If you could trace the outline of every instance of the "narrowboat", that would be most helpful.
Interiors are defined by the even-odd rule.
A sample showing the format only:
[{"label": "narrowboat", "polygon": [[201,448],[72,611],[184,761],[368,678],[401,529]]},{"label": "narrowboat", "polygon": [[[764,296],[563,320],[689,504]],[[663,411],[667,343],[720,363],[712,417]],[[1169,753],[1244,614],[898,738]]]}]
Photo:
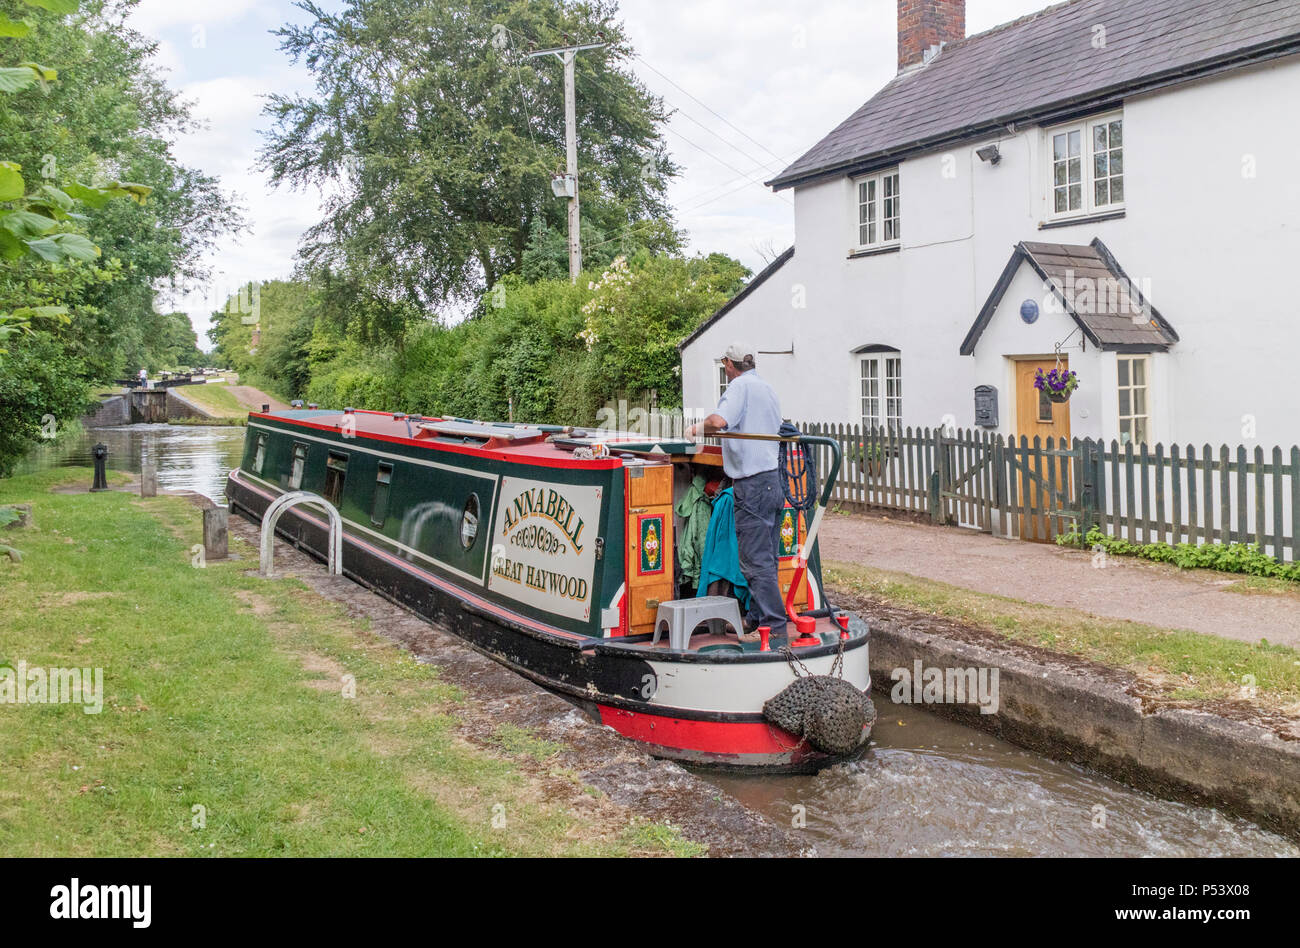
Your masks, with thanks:
[{"label": "narrowboat", "polygon": [[[808,772],[861,752],[871,732],[867,722],[853,752],[827,752],[764,717],[764,704],[803,675],[835,675],[861,691],[869,707],[868,628],[860,618],[829,606],[822,587],[815,536],[839,463],[839,446],[828,439],[801,437],[802,449],[831,457],[817,513],[788,505],[780,522],[780,578],[789,613],[799,617],[800,638],[781,650],[727,621],[709,621],[673,635],[661,617],[696,594],[679,575],[678,545],[685,519],[674,511],[700,475],[711,487],[725,484],[720,446],[628,433],[309,408],[249,414],[244,456],[226,483],[231,509],[258,524],[273,501],[287,493],[305,491],[333,506],[342,518],[342,573],[463,638],[471,646],[571,703],[656,756],[723,769]],[[321,560],[332,545],[327,507],[311,501],[290,506],[276,523],[276,533]]]}]

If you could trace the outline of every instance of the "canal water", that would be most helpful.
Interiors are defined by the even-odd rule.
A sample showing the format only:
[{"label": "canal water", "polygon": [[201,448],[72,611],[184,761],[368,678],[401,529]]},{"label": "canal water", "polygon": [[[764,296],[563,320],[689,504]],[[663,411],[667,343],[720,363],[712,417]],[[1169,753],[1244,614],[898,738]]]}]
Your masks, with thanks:
[{"label": "canal water", "polygon": [[107,465],[109,469],[138,474],[147,458],[155,461],[161,490],[194,490],[219,502],[223,499],[226,474],[241,462],[245,431],[243,427],[137,424],[128,426],[86,429],[81,436],[37,449],[19,463],[15,472],[21,474],[61,466],[93,466],[92,447],[100,441],[108,448]]},{"label": "canal water", "polygon": [[[958,725],[911,707],[890,705],[887,696],[876,694],[878,718],[871,749],[859,760],[812,776],[736,777],[704,774],[709,781],[780,825],[797,827],[822,856],[924,856],[1300,856],[1300,847],[1284,838],[1209,808],[1164,801],[1071,765],[1054,762],[973,729]],[[35,451],[18,466],[19,474],[59,466],[92,466],[91,448],[98,440],[109,448],[109,468],[138,474],[145,459],[155,460],[161,489],[194,490],[221,501],[226,473],[241,462],[244,428],[232,427],[134,425],[87,430],[81,438]]]},{"label": "canal water", "polygon": [[892,705],[887,695],[873,694],[879,715],[870,750],[856,762],[830,768],[813,777],[713,777],[710,782],[782,825],[799,829],[821,856],[1300,856],[1300,847],[1285,838],[1210,808],[1175,803],[1142,793],[1079,767],[1050,760],[969,727],[961,726],[911,706]]}]

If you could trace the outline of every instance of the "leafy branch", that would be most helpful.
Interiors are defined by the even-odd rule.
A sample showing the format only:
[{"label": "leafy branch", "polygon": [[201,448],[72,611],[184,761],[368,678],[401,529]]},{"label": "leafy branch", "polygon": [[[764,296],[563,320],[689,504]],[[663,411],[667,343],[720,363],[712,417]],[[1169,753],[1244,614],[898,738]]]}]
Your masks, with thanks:
[{"label": "leafy branch", "polygon": [[[27,258],[50,264],[92,261],[100,255],[100,249],[74,227],[88,218],[76,209],[82,205],[92,209],[102,208],[109,200],[122,196],[143,204],[152,189],[145,185],[115,181],[103,188],[74,183],[62,189],[45,182],[30,192],[18,162],[0,160],[0,259],[9,262]],[[6,353],[5,342],[12,336],[30,332],[34,321],[70,322],[67,308],[62,306],[36,306],[0,313],[0,354]],[[0,93],[16,93],[37,84],[44,90],[58,78],[57,70],[28,61],[11,67],[0,67]],[[0,37],[19,38],[29,35],[33,24],[0,13]],[[22,0],[30,5],[62,16],[77,11],[80,0]]]}]

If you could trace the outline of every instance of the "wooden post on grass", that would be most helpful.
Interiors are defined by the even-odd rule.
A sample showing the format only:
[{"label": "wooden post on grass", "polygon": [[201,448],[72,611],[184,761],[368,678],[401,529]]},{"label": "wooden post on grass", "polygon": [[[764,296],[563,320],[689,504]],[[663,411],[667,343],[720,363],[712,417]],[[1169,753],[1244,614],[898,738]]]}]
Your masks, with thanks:
[{"label": "wooden post on grass", "polygon": [[203,510],[203,540],[205,560],[220,560],[228,557],[228,508],[224,506],[216,506]]},{"label": "wooden post on grass", "polygon": [[144,462],[142,466],[140,485],[140,497],[156,497],[158,484],[156,462],[150,460]]}]

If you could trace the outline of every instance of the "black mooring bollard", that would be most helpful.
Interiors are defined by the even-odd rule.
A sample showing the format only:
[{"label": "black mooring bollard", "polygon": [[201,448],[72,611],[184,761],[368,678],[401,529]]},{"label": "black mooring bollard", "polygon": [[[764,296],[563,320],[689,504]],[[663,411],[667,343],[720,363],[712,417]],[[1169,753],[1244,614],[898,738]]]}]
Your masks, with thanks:
[{"label": "black mooring bollard", "polygon": [[106,475],[106,460],[108,452],[107,446],[101,442],[94,445],[92,451],[94,462],[94,477],[93,484],[90,490],[96,492],[108,490]]}]

